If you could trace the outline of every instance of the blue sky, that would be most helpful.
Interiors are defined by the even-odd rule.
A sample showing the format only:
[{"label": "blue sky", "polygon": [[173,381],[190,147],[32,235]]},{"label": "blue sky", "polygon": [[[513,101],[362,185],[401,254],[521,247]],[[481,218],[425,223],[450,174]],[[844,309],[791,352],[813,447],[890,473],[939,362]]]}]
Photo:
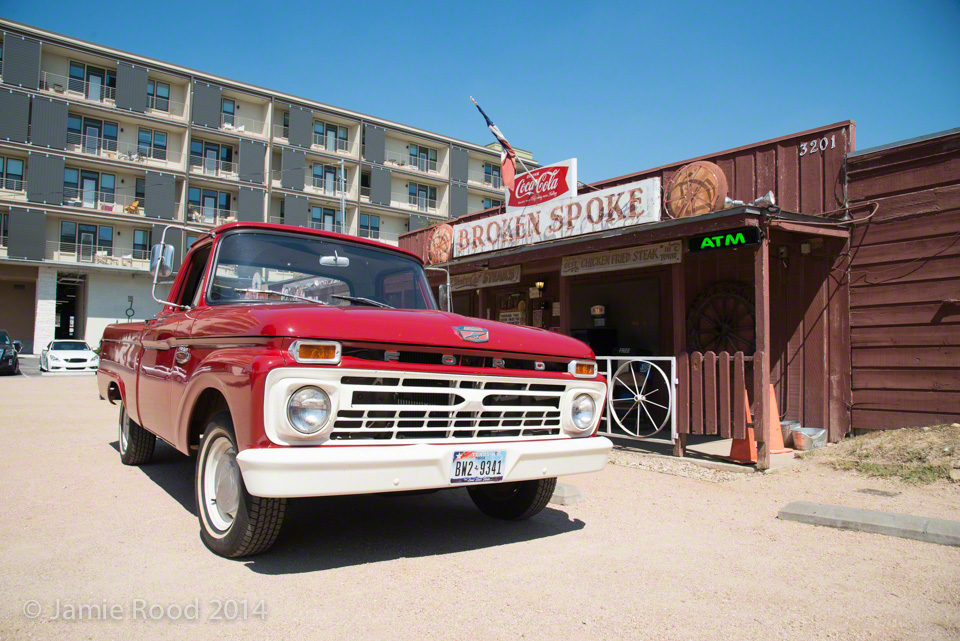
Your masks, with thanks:
[{"label": "blue sky", "polygon": [[492,140],[467,96],[474,95],[514,145],[532,150],[541,163],[578,156],[580,180],[598,180],[847,119],[857,122],[858,149],[960,126],[960,3],[955,0],[855,3],[810,1],[805,3],[755,2],[707,3],[568,2],[376,3],[258,2],[167,2],[150,5],[61,2],[0,0],[1,16],[96,42],[484,144]]}]

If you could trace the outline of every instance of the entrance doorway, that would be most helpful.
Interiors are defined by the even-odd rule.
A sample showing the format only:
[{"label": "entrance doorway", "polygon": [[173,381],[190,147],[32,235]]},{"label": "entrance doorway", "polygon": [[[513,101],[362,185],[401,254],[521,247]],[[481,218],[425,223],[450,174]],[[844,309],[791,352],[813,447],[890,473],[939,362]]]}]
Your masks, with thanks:
[{"label": "entrance doorway", "polygon": [[57,282],[55,326],[54,337],[58,339],[83,339],[85,330],[84,298],[85,284],[85,278],[81,275],[59,275]]},{"label": "entrance doorway", "polygon": [[576,280],[570,283],[570,328],[572,336],[586,343],[599,355],[642,356],[657,356],[669,353],[669,336],[665,337],[666,324],[663,320],[663,310],[669,307],[662,301],[667,292],[664,273],[646,273],[629,277],[605,275]]}]

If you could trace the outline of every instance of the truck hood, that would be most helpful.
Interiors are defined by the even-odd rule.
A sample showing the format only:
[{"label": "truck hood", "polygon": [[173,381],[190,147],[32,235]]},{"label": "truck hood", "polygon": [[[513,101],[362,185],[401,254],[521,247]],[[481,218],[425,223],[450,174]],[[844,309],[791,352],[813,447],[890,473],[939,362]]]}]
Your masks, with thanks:
[{"label": "truck hood", "polygon": [[[474,349],[492,352],[510,352],[578,359],[592,359],[594,355],[590,348],[582,342],[547,330],[513,325],[439,311],[382,309],[356,306],[342,307],[322,307],[310,304],[268,303],[209,307],[195,315],[193,327],[187,333],[195,337],[254,336],[272,336],[325,339],[346,342],[364,342]],[[476,327],[488,329],[489,340],[483,343],[467,342],[454,330],[459,326]]]}]

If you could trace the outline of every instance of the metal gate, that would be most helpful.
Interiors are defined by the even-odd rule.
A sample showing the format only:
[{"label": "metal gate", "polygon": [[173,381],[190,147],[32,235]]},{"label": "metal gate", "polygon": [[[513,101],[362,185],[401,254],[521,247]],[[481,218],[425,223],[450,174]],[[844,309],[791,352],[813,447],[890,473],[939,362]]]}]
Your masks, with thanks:
[{"label": "metal gate", "polygon": [[598,367],[608,380],[608,390],[603,419],[598,433],[616,437],[648,440],[653,439],[666,441],[665,436],[668,428],[671,444],[677,438],[677,357],[653,357],[597,356]]}]

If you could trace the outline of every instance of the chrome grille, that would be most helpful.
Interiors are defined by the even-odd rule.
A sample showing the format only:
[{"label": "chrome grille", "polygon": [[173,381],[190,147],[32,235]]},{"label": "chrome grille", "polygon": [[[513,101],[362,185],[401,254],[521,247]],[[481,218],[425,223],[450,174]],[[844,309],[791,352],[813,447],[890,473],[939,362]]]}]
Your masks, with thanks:
[{"label": "chrome grille", "polygon": [[451,379],[419,377],[415,374],[400,373],[383,377],[345,376],[341,378],[341,404],[330,436],[331,440],[375,440],[519,438],[553,437],[561,435],[561,399],[567,385],[532,381],[484,380],[480,377]]}]

